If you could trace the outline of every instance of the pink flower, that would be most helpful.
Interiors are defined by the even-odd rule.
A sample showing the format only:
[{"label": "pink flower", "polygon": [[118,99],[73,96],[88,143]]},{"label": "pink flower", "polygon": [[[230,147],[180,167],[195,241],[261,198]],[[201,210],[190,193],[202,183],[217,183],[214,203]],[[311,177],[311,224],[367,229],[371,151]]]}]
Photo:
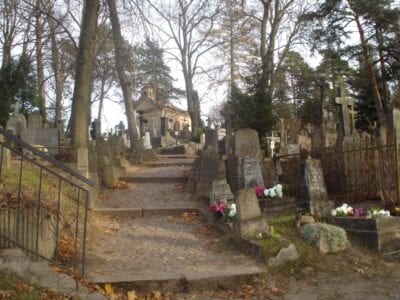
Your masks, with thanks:
[{"label": "pink flower", "polygon": [[263,186],[257,186],[256,185],[255,190],[257,197],[263,197],[264,195],[265,187]]}]

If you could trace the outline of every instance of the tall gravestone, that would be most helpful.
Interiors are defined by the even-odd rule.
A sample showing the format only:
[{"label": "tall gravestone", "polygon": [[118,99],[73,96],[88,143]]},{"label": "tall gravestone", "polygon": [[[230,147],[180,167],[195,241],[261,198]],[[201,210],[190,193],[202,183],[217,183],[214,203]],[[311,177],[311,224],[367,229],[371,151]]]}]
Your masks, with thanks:
[{"label": "tall gravestone", "polygon": [[9,116],[9,118],[6,125],[6,129],[9,130],[15,135],[19,137],[27,132],[27,124],[25,116],[19,113],[19,112],[17,108],[13,115]]},{"label": "tall gravestone", "polygon": [[318,218],[322,218],[330,216],[330,212],[334,207],[333,201],[330,201],[327,192],[323,172],[320,161],[315,159],[307,159],[300,162],[301,180],[301,200],[297,203],[297,207],[299,211],[308,212]]},{"label": "tall gravestone", "polygon": [[35,113],[28,116],[28,130],[31,129],[42,129],[43,127],[42,120],[42,116],[40,115],[41,114]]},{"label": "tall gravestone", "polygon": [[[0,168],[3,170],[8,170],[11,166],[11,154],[9,149],[1,145],[0,146],[0,155],[3,155],[0,157],[1,163],[1,164]],[[4,142],[4,138],[1,134],[0,137],[0,142]],[[1,126],[0,128],[2,128]]]},{"label": "tall gravestone", "polygon": [[227,178],[233,192],[236,192],[240,189],[257,185],[263,185],[263,180],[260,161],[261,155],[261,151],[259,141],[258,134],[255,130],[247,128],[248,129],[241,129],[237,131],[234,137],[234,143],[233,155],[229,157],[226,162],[227,174]]},{"label": "tall gravestone", "polygon": [[33,114],[28,116],[28,125],[27,130],[23,130],[20,134],[21,139],[29,144],[39,148],[39,150],[44,150],[51,155],[55,155],[59,154],[59,132],[57,128],[43,128],[42,121],[42,116],[39,114]]},{"label": "tall gravestone", "polygon": [[217,130],[209,128],[207,128],[205,134],[205,146],[204,148],[205,152],[216,153],[218,153],[218,137]]},{"label": "tall gravestone", "polygon": [[237,131],[234,137],[234,144],[233,155],[237,156],[242,158],[247,156],[252,157],[261,158],[261,151],[259,141],[258,133],[254,130],[249,128],[244,128],[246,129],[241,129]]},{"label": "tall gravestone", "polygon": [[254,189],[243,189],[238,191],[236,198],[237,212],[237,221],[235,224],[235,231],[238,236],[244,238],[250,238],[261,233],[265,233],[268,232],[268,226],[267,222],[265,218],[261,213],[257,197],[255,193]]},{"label": "tall gravestone", "polygon": [[252,157],[246,157],[242,159],[241,168],[242,172],[241,173],[243,180],[244,188],[259,186],[263,186],[264,185],[262,172],[260,163],[259,159]]}]

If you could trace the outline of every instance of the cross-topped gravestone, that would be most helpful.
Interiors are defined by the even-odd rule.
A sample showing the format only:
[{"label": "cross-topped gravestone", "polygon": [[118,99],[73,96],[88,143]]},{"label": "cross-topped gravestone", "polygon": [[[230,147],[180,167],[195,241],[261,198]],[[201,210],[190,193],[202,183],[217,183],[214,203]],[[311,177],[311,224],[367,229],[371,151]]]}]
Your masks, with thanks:
[{"label": "cross-topped gravestone", "polygon": [[270,157],[273,157],[276,147],[276,144],[280,142],[280,140],[281,140],[279,136],[275,136],[273,132],[271,135],[266,137],[267,139],[270,151]]},{"label": "cross-topped gravestone", "polygon": [[338,95],[335,99],[335,103],[340,106],[341,117],[340,120],[341,129],[343,136],[348,136],[352,135],[355,128],[355,118],[356,112],[354,108],[356,101],[355,99],[351,97],[346,94],[345,89],[342,84],[338,91]]}]

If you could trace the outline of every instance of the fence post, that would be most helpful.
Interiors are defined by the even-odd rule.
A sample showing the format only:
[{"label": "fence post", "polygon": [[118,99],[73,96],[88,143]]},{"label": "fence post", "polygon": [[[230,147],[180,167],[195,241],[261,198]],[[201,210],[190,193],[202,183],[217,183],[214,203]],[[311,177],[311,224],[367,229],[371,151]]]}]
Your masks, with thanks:
[{"label": "fence post", "polygon": [[396,187],[397,191],[396,195],[397,197],[396,202],[400,202],[400,110],[395,108],[393,110],[393,120],[394,138],[396,161]]}]

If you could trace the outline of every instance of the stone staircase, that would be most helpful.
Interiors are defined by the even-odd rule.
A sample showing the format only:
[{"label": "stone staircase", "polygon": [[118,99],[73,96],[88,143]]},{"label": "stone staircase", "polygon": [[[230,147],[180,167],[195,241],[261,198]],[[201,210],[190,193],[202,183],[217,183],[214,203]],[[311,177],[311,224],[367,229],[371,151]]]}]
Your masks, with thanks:
[{"label": "stone staircase", "polygon": [[203,205],[192,200],[185,187],[189,170],[196,156],[176,155],[163,155],[157,157],[157,161],[141,166],[131,166],[123,177],[119,189],[102,192],[96,204],[96,208],[90,218],[87,253],[86,276],[90,282],[101,284],[109,283],[118,288],[143,292],[158,290],[179,292],[197,290],[206,290],[237,287],[241,283],[247,283],[264,272],[264,267],[253,259],[226,246],[221,236],[203,224],[199,213],[206,210]]}]

